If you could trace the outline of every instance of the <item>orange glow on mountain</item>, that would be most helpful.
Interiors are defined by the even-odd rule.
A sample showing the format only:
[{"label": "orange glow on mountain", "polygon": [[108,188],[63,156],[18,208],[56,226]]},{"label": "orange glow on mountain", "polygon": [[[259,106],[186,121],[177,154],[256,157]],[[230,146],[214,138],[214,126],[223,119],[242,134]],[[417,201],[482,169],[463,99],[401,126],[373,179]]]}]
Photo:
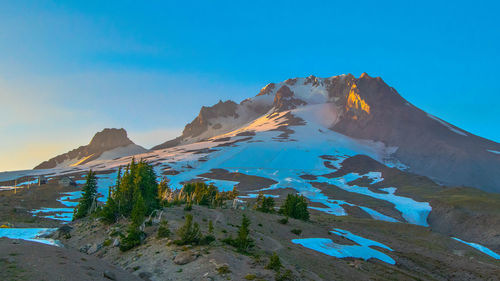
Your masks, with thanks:
[{"label": "orange glow on mountain", "polygon": [[347,103],[346,108],[347,110],[351,109],[355,109],[364,111],[369,114],[370,114],[370,107],[358,94],[359,90],[356,85],[357,84],[353,84],[351,87],[350,91],[347,98]]}]

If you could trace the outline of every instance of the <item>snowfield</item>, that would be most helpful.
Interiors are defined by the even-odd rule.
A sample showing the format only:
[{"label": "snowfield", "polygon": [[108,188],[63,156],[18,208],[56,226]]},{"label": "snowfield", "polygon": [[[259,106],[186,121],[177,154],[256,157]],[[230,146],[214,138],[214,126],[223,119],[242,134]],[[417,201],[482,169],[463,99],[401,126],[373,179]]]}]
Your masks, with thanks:
[{"label": "snowfield", "polygon": [[[170,186],[175,189],[180,189],[185,181],[198,180],[213,184],[223,191],[230,190],[240,182],[208,178],[200,176],[214,169],[224,169],[231,173],[238,173],[270,179],[278,182],[270,187],[264,187],[241,194],[242,198],[251,198],[260,191],[285,188],[292,188],[313,202],[320,203],[323,207],[310,207],[314,209],[338,216],[348,215],[341,205],[358,206],[374,219],[398,223],[397,219],[370,208],[327,196],[319,189],[312,186],[313,182],[333,184],[346,191],[365,195],[391,203],[407,222],[424,226],[428,225],[426,220],[431,208],[427,202],[417,202],[410,198],[395,195],[396,188],[387,187],[384,193],[372,192],[369,188],[348,184],[353,180],[365,176],[372,180],[372,184],[383,182],[381,172],[371,171],[365,175],[351,174],[332,179],[325,178],[324,175],[338,170],[345,159],[360,154],[366,155],[391,167],[404,167],[392,155],[397,151],[397,147],[388,147],[380,142],[354,139],[328,129],[338,120],[337,107],[332,103],[324,103],[325,90],[320,90],[311,92],[304,91],[299,94],[313,104],[275,114],[271,110],[266,114],[233,131],[203,141],[116,159],[92,161],[81,166],[43,170],[35,170],[0,173],[0,180],[12,180],[22,176],[43,174],[51,177],[77,173],[85,174],[89,168],[97,172],[99,201],[104,203],[107,199],[109,187],[115,185],[118,167],[125,167],[133,158],[144,159],[153,165],[159,180],[164,177],[164,172],[171,172],[167,176]],[[59,201],[69,208],[74,208],[76,204],[70,201],[80,197],[81,193],[61,194]],[[71,219],[70,212],[66,210],[58,213],[51,218],[67,221]],[[316,176],[317,180],[307,180],[300,177],[304,175]],[[41,215],[49,212],[42,209],[34,212]],[[267,99],[266,95],[255,98]],[[326,161],[322,156],[329,156]],[[79,184],[85,183],[80,179]]]},{"label": "snowfield", "polygon": [[331,239],[325,238],[315,238],[293,239],[292,243],[298,244],[302,246],[322,253],[331,256],[338,258],[346,258],[350,257],[355,258],[360,258],[366,260],[373,258],[375,258],[393,265],[396,263],[394,259],[382,252],[371,248],[371,246],[379,247],[389,251],[393,251],[392,249],[381,243],[356,235],[348,231],[340,229],[334,229],[331,233],[348,239],[359,245],[345,245],[334,243]]}]

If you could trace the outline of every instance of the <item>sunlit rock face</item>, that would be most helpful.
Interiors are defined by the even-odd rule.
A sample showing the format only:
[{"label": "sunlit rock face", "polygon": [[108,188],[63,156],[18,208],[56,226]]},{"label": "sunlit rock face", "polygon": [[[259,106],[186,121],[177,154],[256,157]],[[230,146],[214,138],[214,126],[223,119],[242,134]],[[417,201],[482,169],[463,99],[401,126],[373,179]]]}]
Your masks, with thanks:
[{"label": "sunlit rock face", "polygon": [[36,166],[35,169],[46,169],[81,165],[97,159],[106,160],[146,152],[147,150],[135,144],[128,138],[127,133],[124,129],[106,128],[103,131],[96,133],[89,144],[70,151],[55,157]]}]

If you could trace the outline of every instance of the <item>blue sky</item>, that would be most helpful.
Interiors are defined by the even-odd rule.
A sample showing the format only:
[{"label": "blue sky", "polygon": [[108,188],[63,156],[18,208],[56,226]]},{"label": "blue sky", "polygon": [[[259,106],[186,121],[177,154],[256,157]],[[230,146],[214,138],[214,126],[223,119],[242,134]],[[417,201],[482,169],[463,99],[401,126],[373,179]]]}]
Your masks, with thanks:
[{"label": "blue sky", "polygon": [[134,141],[147,147],[160,143],[179,134],[185,124],[196,116],[201,106],[215,104],[219,99],[240,101],[256,94],[266,83],[312,75],[326,77],[346,73],[358,76],[363,72],[382,78],[408,100],[424,110],[477,135],[500,142],[500,86],[498,82],[500,58],[500,24],[497,13],[500,7],[495,1],[442,1],[274,1],[136,1],[0,1],[0,121],[0,171],[31,168],[42,161],[88,142],[94,133],[105,127],[125,127]]}]

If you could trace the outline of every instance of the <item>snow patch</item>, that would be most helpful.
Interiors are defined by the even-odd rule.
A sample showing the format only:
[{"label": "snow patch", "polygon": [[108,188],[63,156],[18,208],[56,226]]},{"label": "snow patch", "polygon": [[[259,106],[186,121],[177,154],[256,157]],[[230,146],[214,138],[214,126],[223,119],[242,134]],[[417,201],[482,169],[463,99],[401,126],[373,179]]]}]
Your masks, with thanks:
[{"label": "snow patch", "polygon": [[41,237],[50,234],[57,230],[56,228],[0,228],[0,237],[4,237],[12,239],[19,239],[36,242],[56,246],[60,246],[59,242],[53,239],[43,238]]},{"label": "snow patch", "polygon": [[394,259],[384,253],[374,249],[370,246],[376,246],[390,251],[394,251],[392,249],[381,243],[356,235],[348,231],[340,229],[334,229],[331,233],[348,239],[358,244],[359,245],[345,245],[334,243],[331,239],[323,238],[316,238],[294,239],[293,238],[292,243],[298,244],[310,249],[338,258],[346,258],[350,257],[355,258],[360,258],[366,260],[373,258],[375,258],[393,265],[396,263]]},{"label": "snow patch", "polygon": [[464,132],[456,128],[452,125],[437,117],[430,114],[427,114],[428,117],[435,120],[441,124],[457,134],[464,136],[469,136]]},{"label": "snow patch", "polygon": [[500,255],[494,252],[488,248],[479,244],[471,242],[467,242],[455,237],[451,237],[455,240],[468,245],[484,253],[485,254],[490,256],[496,259],[500,259]]},{"label": "snow patch", "polygon": [[495,154],[499,154],[500,156],[500,151],[492,150],[487,150],[487,151]]}]

